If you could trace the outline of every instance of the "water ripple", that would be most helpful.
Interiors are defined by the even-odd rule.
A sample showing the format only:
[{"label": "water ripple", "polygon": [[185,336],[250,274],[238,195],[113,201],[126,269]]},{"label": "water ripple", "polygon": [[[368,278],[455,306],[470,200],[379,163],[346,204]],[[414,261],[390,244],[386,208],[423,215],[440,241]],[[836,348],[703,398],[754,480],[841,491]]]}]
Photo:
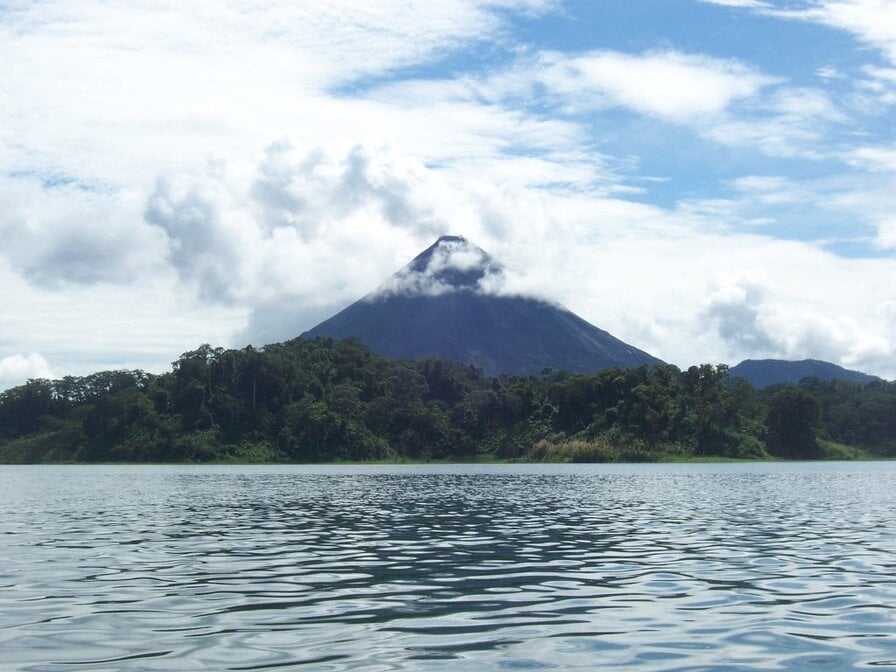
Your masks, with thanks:
[{"label": "water ripple", "polygon": [[896,666],[896,463],[871,464],[406,467],[3,467],[0,477],[0,669],[40,671],[71,670],[531,670],[610,669],[677,670],[836,670]]}]

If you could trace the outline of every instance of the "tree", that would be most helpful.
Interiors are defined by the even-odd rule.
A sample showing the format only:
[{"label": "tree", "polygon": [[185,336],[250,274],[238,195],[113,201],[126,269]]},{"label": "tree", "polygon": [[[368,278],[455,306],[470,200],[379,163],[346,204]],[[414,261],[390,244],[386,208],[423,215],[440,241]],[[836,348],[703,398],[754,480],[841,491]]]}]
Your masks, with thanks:
[{"label": "tree", "polygon": [[810,459],[819,457],[820,453],[817,437],[820,414],[818,402],[811,394],[801,388],[785,387],[774,394],[769,400],[767,420],[768,436],[768,447],[773,454],[782,457],[796,459]]}]

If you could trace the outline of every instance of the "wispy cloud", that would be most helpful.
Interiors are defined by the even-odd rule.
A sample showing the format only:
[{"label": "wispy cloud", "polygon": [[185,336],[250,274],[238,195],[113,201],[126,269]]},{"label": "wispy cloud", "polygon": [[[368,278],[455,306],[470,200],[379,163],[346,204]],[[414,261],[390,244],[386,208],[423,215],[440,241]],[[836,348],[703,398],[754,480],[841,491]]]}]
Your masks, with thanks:
[{"label": "wispy cloud", "polygon": [[704,3],[730,7],[751,8],[767,8],[771,6],[770,3],[759,0],[700,0]]},{"label": "wispy cloud", "polygon": [[551,91],[564,96],[571,107],[606,106],[623,106],[644,114],[674,121],[684,121],[721,112],[735,100],[754,96],[764,87],[777,81],[737,62],[672,51],[633,55],[616,52],[593,52],[572,57],[554,53],[542,54],[536,71],[530,74]]},{"label": "wispy cloud", "polygon": [[883,171],[896,173],[896,146],[867,146],[863,147],[858,147],[849,152],[847,156],[847,160],[854,165],[876,172]]},{"label": "wispy cloud", "polygon": [[896,63],[896,5],[890,0],[813,0],[803,3],[803,7],[770,10],[774,16],[821,23],[830,27],[846,31],[867,44],[881,50],[891,62]]}]

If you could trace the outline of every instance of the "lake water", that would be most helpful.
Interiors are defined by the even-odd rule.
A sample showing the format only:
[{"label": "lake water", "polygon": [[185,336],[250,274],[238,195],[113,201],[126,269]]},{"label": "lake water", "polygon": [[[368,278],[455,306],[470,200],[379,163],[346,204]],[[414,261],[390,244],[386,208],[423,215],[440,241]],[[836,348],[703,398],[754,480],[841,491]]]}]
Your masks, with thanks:
[{"label": "lake water", "polygon": [[896,463],[791,463],[781,464],[402,466],[391,467],[101,466],[0,467],[0,670],[476,670],[834,670],[896,667]]}]

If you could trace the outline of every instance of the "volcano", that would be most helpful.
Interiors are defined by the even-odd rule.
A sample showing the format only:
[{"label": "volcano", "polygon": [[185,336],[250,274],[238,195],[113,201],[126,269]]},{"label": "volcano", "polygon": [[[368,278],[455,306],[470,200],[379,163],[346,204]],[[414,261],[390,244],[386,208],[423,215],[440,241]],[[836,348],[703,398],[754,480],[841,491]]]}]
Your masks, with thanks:
[{"label": "volcano", "polygon": [[476,366],[488,374],[541,374],[545,369],[592,373],[611,366],[625,368],[661,363],[658,359],[614,337],[561,306],[531,297],[502,294],[503,266],[484,251],[461,236],[443,236],[376,290],[303,334],[302,338],[330,337],[336,339],[356,337],[375,352],[388,357],[415,359],[435,357]]}]

